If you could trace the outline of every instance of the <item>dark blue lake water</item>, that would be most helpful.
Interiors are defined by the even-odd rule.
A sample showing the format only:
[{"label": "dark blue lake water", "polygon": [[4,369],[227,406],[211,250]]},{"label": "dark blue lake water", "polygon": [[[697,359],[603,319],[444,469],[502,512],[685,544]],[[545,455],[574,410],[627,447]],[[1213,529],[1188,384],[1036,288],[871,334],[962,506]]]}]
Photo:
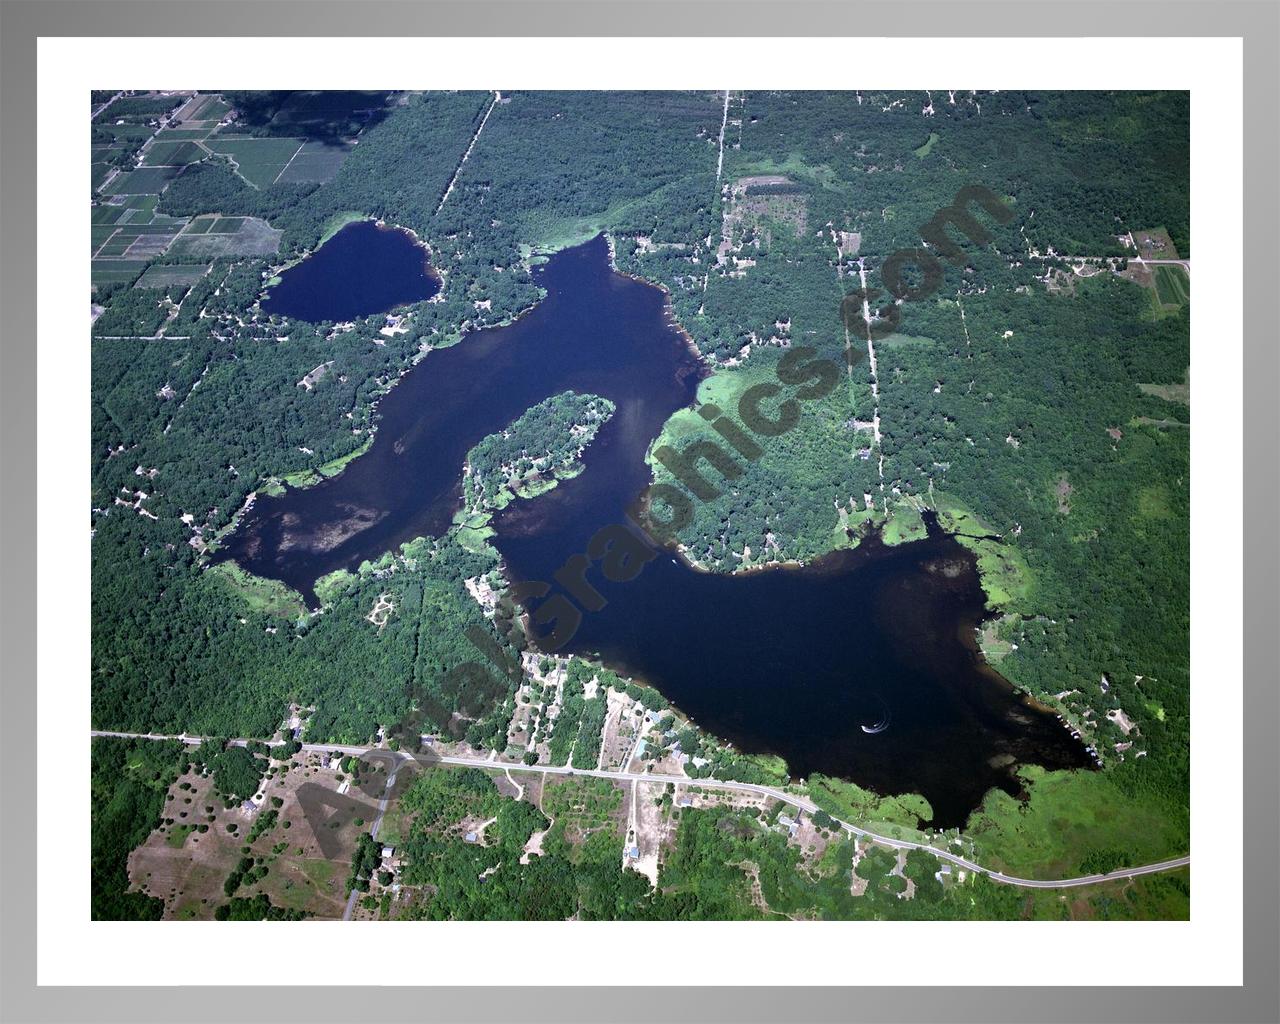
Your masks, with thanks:
[{"label": "dark blue lake water", "polygon": [[[772,569],[732,577],[697,572],[664,550],[631,581],[609,583],[594,565],[585,576],[607,603],[586,613],[566,650],[599,656],[608,664],[655,686],[706,729],[746,751],[780,754],[796,778],[815,772],[846,778],[882,793],[921,792],[930,802],[937,827],[960,826],[993,786],[1017,794],[1016,764],[1033,762],[1051,768],[1088,767],[1090,757],[1046,708],[1020,694],[984,661],[974,643],[986,602],[971,552],[935,527],[926,540],[886,548],[874,537],[802,569]],[[673,322],[661,290],[612,272],[603,237],[555,256],[535,273],[547,298],[511,326],[475,333],[454,347],[432,352],[381,401],[375,443],[339,476],[274,498],[261,497],[217,557],[234,559],[254,573],[283,580],[313,600],[312,583],[333,569],[354,567],[411,538],[445,532],[459,503],[463,459],[475,442],[507,426],[532,404],[567,389],[609,397],[618,408],[583,455],[584,472],[536,499],[515,501],[494,518],[495,543],[513,580],[549,581],[603,526],[626,522],[625,510],[651,479],[644,453],[673,411],[691,404],[705,369]]]},{"label": "dark blue lake water", "polygon": [[427,251],[405,230],[379,226],[373,221],[358,221],[343,228],[301,262],[281,273],[279,283],[269,288],[260,305],[265,312],[313,322],[341,322],[429,299],[439,291],[439,280],[429,267]]}]

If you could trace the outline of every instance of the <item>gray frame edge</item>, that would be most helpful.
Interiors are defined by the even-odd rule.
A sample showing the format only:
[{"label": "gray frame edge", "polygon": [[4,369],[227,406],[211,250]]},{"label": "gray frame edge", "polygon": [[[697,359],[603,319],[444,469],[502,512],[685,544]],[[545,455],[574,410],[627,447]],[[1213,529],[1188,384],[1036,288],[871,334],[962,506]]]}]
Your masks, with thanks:
[{"label": "gray frame edge", "polygon": [[[1059,3],[792,2],[781,20],[778,5],[751,0],[728,4],[707,0],[670,4],[472,2],[216,0],[185,4],[114,0],[51,2],[0,0],[0,298],[5,312],[0,349],[0,438],[5,486],[0,535],[0,623],[6,680],[0,692],[0,741],[11,765],[33,764],[35,739],[35,531],[35,137],[36,39],[41,36],[204,35],[212,8],[220,14],[219,35],[344,36],[393,35],[577,35],[1040,36],[1089,34],[1146,36],[1239,36],[1245,39],[1244,462],[1246,469],[1243,513],[1245,692],[1244,982],[1240,988],[1051,987],[916,988],[874,987],[545,988],[191,987],[176,991],[186,1021],[281,1019],[304,1015],[316,1023],[374,1016],[388,1020],[649,1020],[657,1012],[671,1020],[774,1020],[1015,1021],[1276,1021],[1280,1011],[1280,765],[1274,733],[1280,718],[1277,680],[1280,564],[1275,524],[1280,501],[1280,438],[1275,239],[1280,233],[1275,97],[1280,94],[1280,7],[1272,0],[1079,2],[1063,22]],[[35,987],[35,797],[29,773],[0,772],[5,827],[0,852],[0,1020],[164,1021],[173,1019],[175,1003],[144,987]],[[1103,18],[1082,17],[1093,6]]]}]

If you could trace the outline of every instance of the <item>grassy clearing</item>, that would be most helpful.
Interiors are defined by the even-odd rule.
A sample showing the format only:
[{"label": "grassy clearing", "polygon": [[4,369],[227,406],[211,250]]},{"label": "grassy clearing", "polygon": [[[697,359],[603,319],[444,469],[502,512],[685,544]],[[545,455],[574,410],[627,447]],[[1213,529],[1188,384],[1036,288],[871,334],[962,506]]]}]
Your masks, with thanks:
[{"label": "grassy clearing", "polygon": [[322,245],[349,224],[371,219],[368,215],[357,211],[344,211],[330,217],[325,223],[319,240],[318,245]]},{"label": "grassy clearing", "polygon": [[1161,265],[1155,268],[1154,281],[1157,298],[1162,307],[1179,308],[1189,302],[1190,296],[1189,278],[1181,267]]},{"label": "grassy clearing", "polygon": [[211,566],[207,571],[208,576],[214,579],[243,601],[246,606],[252,611],[293,621],[307,614],[307,609],[300,596],[294,591],[278,581],[254,576],[233,563],[227,562]]},{"label": "grassy clearing", "polygon": [[932,810],[926,798],[916,794],[883,797],[847,781],[816,774],[807,779],[808,795],[812,801],[830,814],[854,824],[881,823],[902,831],[896,838],[911,838],[920,820],[932,818]]},{"label": "grassy clearing", "polygon": [[899,333],[893,333],[875,343],[877,350],[917,344],[930,345],[936,344],[934,339],[922,336],[910,335]]},{"label": "grassy clearing", "polygon": [[1189,367],[1184,377],[1184,382],[1180,384],[1168,384],[1138,383],[1138,387],[1143,393],[1157,397],[1170,402],[1177,403],[1189,406],[1190,402],[1190,390]]},{"label": "grassy clearing", "polygon": [[359,580],[355,574],[343,569],[339,569],[318,579],[313,585],[313,589],[321,604],[327,606],[333,604],[337,597]]},{"label": "grassy clearing", "polygon": [[[784,162],[769,158],[760,158],[739,162],[734,159],[733,172],[734,177],[742,177],[760,175],[783,175],[812,183],[824,188],[834,187],[837,181],[837,175],[831,167],[825,164],[807,164],[800,153],[791,153]],[[732,159],[730,153],[726,152],[726,164]]]},{"label": "grassy clearing", "polygon": [[374,437],[371,433],[360,447],[347,454],[329,461],[314,469],[306,469],[277,478],[272,478],[262,490],[266,494],[274,496],[284,493],[284,485],[296,489],[301,489],[315,485],[325,478],[338,475],[353,460],[366,453],[373,444]]},{"label": "grassy clearing", "polygon": [[975,841],[979,861],[1020,876],[1045,878],[1070,876],[1085,872],[1091,858],[1109,857],[1115,867],[1132,866],[1185,854],[1188,848],[1187,823],[1150,800],[1137,800],[1124,794],[1104,772],[1048,772],[1031,765],[1020,772],[1030,791],[1030,800],[1024,804],[998,790],[989,793],[980,810],[972,816],[965,833]]},{"label": "grassy clearing", "polygon": [[891,513],[881,528],[881,539],[887,546],[924,539],[927,535],[927,529],[919,513],[912,505],[898,504],[891,507]]},{"label": "grassy clearing", "polygon": [[591,833],[602,829],[618,832],[617,819],[622,812],[623,790],[611,780],[596,778],[579,778],[565,779],[546,777],[542,796],[542,811],[562,829],[567,838],[575,842],[583,840]]},{"label": "grassy clearing", "polygon": [[935,504],[940,525],[948,531],[954,533],[961,544],[973,551],[977,558],[978,569],[989,607],[998,610],[1009,608],[1027,608],[1034,585],[1032,573],[1020,551],[1011,543],[977,538],[996,534],[994,530],[961,504],[946,496],[935,493]]},{"label": "grassy clearing", "polygon": [[916,157],[922,159],[928,156],[938,141],[940,137],[937,132],[931,132],[927,140],[924,144],[913,151]]},{"label": "grassy clearing", "polygon": [[474,553],[482,553],[491,550],[487,541],[496,533],[490,525],[491,513],[487,511],[470,512],[461,508],[454,516],[453,532],[456,540],[465,549]]},{"label": "grassy clearing", "polygon": [[349,453],[329,461],[320,466],[317,471],[322,477],[332,477],[340,474],[350,462],[368,452],[374,442],[374,435],[369,433],[361,446]]}]

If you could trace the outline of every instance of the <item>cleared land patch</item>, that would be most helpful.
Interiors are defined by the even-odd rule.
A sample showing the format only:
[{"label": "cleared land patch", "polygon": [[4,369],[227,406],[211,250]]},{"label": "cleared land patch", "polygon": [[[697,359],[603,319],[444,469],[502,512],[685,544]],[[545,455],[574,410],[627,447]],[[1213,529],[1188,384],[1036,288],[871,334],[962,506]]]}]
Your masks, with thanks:
[{"label": "cleared land patch", "polygon": [[1190,286],[1187,274],[1181,267],[1161,265],[1155,268],[1154,282],[1157,298],[1162,307],[1180,307],[1190,300]]},{"label": "cleared land patch", "polygon": [[283,231],[271,228],[265,221],[252,217],[244,219],[237,229],[229,233],[218,233],[208,230],[203,234],[186,232],[174,240],[171,250],[173,255],[202,259],[210,259],[222,256],[249,255],[272,255],[277,252]]},{"label": "cleared land patch", "polygon": [[1175,383],[1169,384],[1138,383],[1138,388],[1144,393],[1169,401],[1186,405],[1190,405],[1190,370],[1189,367],[1184,377],[1184,382],[1180,384]]}]

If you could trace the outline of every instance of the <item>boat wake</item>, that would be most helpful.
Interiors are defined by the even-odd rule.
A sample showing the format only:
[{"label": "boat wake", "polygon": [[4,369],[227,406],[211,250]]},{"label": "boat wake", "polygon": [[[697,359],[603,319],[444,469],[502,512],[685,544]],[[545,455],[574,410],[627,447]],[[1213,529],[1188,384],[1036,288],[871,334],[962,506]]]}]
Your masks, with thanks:
[{"label": "boat wake", "polygon": [[882,733],[888,728],[891,721],[891,713],[886,703],[881,698],[880,702],[883,710],[883,714],[875,724],[870,726],[866,725],[860,725],[863,732],[872,735]]}]

